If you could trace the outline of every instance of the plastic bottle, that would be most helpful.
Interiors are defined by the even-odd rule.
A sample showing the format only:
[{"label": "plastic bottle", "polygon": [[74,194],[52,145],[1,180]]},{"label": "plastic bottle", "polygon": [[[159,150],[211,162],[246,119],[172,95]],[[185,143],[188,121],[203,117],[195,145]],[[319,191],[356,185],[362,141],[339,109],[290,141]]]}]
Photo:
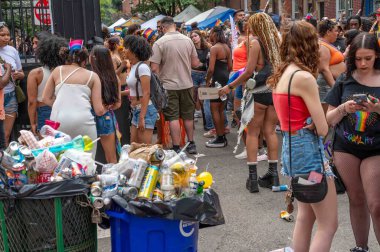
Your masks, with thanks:
[{"label": "plastic bottle", "polygon": [[[222,87],[222,86],[219,82],[215,81],[215,87],[219,89],[223,88]],[[228,99],[226,98],[228,98],[226,94],[225,94],[221,96],[220,95],[220,100],[224,101]]]},{"label": "plastic bottle", "polygon": [[170,170],[168,169],[164,169],[163,171],[162,169],[161,180],[161,188],[163,191],[167,191],[174,190],[173,176]]},{"label": "plastic bottle", "polygon": [[196,174],[194,173],[192,173],[189,180],[189,196],[195,196],[193,195],[197,194],[198,182],[196,176]]},{"label": "plastic bottle", "polygon": [[48,125],[44,125],[40,130],[40,134],[44,137],[51,136],[55,138],[64,138],[65,140],[65,142],[67,142],[71,141],[71,137],[68,135],[60,131],[55,130],[55,129]]},{"label": "plastic bottle", "polygon": [[286,191],[288,190],[288,186],[286,185],[282,185],[278,186],[272,186],[272,191],[275,192]]},{"label": "plastic bottle", "polygon": [[121,151],[119,163],[120,162],[127,160],[128,160],[129,157],[130,145],[123,145]]}]

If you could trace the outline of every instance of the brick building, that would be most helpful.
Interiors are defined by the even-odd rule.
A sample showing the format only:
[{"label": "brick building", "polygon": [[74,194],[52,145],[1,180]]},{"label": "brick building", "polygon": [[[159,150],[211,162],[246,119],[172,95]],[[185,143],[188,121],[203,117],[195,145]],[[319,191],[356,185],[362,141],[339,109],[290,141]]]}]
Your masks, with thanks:
[{"label": "brick building", "polygon": [[123,0],[122,5],[122,12],[126,14],[131,14],[132,12],[132,8],[137,6],[138,5],[140,1],[138,0]]}]

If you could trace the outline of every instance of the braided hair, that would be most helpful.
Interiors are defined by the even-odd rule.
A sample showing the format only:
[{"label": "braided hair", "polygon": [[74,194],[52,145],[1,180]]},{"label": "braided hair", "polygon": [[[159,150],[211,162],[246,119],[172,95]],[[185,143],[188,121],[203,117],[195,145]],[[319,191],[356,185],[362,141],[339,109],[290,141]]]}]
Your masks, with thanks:
[{"label": "braided hair", "polygon": [[274,68],[278,66],[280,62],[280,54],[279,50],[280,44],[280,38],[276,27],[273,21],[269,15],[265,13],[256,13],[249,18],[248,22],[250,31],[256,36],[257,36],[262,44],[265,54]]}]

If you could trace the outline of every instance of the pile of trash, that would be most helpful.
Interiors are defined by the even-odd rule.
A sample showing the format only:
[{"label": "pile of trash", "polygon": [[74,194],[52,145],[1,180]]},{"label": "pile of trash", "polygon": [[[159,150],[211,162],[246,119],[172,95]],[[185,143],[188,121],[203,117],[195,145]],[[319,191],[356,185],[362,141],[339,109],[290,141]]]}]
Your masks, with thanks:
[{"label": "pile of trash", "polygon": [[92,149],[93,145],[93,141],[87,136],[78,136],[73,139],[68,135],[55,129],[49,125],[44,125],[40,131],[41,139],[39,140],[31,131],[21,130],[19,139],[10,143],[6,150],[1,152],[1,171],[3,174],[0,184],[1,189],[5,186],[22,186],[28,184],[37,184],[55,181],[60,181],[86,175],[91,176],[95,175],[96,167],[95,162],[92,158],[91,153],[84,152]]},{"label": "pile of trash", "polygon": [[117,164],[108,164],[103,167],[101,174],[96,177],[98,181],[91,184],[91,190],[92,202],[96,202],[96,206],[100,208],[111,203],[111,197],[118,195],[128,201],[135,200],[139,201],[166,202],[172,201],[186,197],[190,197],[203,194],[204,190],[210,188],[212,182],[212,175],[208,172],[203,172],[197,176],[197,171],[196,160],[190,158],[183,152],[177,153],[171,150],[163,150],[161,145],[149,145],[132,143],[132,145],[127,145],[123,146],[120,159]]}]

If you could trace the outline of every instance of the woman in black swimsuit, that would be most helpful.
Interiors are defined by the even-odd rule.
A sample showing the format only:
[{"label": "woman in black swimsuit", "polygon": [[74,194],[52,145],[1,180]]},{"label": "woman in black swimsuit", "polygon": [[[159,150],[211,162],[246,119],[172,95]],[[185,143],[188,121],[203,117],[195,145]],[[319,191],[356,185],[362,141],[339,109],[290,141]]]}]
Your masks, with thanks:
[{"label": "woman in black swimsuit", "polygon": [[[247,136],[246,140],[247,146],[247,164],[249,168],[249,176],[246,183],[246,188],[252,193],[259,191],[258,182],[260,186],[270,188],[274,185],[279,185],[279,181],[277,169],[278,149],[278,140],[275,132],[275,128],[278,121],[277,115],[273,105],[272,95],[270,90],[265,87],[266,80],[271,73],[271,67],[275,68],[279,65],[280,59],[279,54],[280,38],[276,27],[270,16],[264,13],[255,13],[248,21],[250,31],[254,37],[249,44],[247,65],[245,72],[227,86],[220,91],[220,95],[227,94],[236,87],[249,79],[256,71],[256,87],[253,91],[254,101],[254,116],[247,126]],[[258,139],[262,127],[268,147],[268,158],[269,168],[266,174],[257,179],[257,165]]]},{"label": "woman in black swimsuit", "polygon": [[[221,86],[225,86],[229,79],[229,74],[232,69],[232,63],[231,52],[227,44],[225,36],[221,27],[217,26],[212,29],[210,36],[210,40],[213,45],[210,49],[210,56],[209,65],[206,78],[206,82],[207,86],[211,86],[215,87],[215,83],[218,82]],[[205,146],[212,148],[219,148],[227,146],[227,140],[225,136],[224,127],[224,111],[225,105],[223,101],[219,99],[211,100],[211,110],[215,128],[217,136],[213,139],[207,142]]]}]

